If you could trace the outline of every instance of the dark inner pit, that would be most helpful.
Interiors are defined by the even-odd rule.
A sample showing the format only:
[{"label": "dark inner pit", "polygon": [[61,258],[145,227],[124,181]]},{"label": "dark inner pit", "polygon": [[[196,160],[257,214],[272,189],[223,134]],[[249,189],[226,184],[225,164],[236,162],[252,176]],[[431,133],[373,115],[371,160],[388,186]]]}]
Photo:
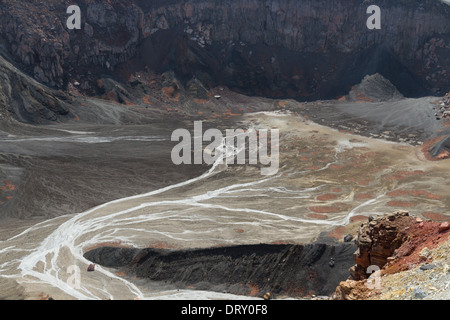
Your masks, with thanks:
[{"label": "dark inner pit", "polygon": [[85,252],[84,257],[93,262],[106,267],[115,268],[125,273],[127,277],[159,282],[173,285],[178,288],[186,288],[255,296],[263,296],[267,291],[278,296],[303,297],[313,295],[327,296],[333,293],[339,282],[347,279],[349,275],[349,269],[354,263],[353,257],[356,247],[353,243],[326,244],[315,243],[304,245],[283,244],[277,245],[267,244],[245,245],[199,249],[173,250],[148,248],[144,249],[109,247],[101,247]]}]

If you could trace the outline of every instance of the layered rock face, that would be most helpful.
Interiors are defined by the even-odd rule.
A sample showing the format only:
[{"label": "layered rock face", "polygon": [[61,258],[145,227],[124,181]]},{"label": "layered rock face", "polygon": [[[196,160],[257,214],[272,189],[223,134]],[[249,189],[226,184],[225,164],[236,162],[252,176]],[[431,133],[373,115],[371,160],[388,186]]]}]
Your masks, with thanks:
[{"label": "layered rock face", "polygon": [[407,239],[407,231],[411,226],[415,224],[415,220],[410,218],[408,212],[398,212],[379,219],[374,219],[362,225],[359,231],[357,239],[358,248],[354,255],[356,265],[351,268],[351,273],[354,280],[359,280],[366,279],[371,275],[366,272],[368,268],[373,265],[381,268],[388,262],[388,258],[392,257],[394,253]]},{"label": "layered rock face", "polygon": [[[403,288],[395,298],[409,297],[410,295],[405,288],[410,287],[410,291],[414,290],[413,275],[417,277],[425,270],[433,269],[436,265],[436,277],[447,276],[448,266],[446,261],[448,254],[438,260],[433,261],[433,251],[445,251],[445,243],[449,240],[450,230],[450,224],[446,222],[427,221],[411,216],[406,211],[400,211],[376,218],[369,218],[368,222],[361,225],[356,241],[357,249],[354,255],[355,265],[350,268],[351,277],[347,280],[340,283],[333,296],[336,299],[346,300],[375,299],[379,296],[384,299],[393,297],[390,292],[388,283],[392,283],[390,277],[397,279],[395,285]],[[379,280],[378,285],[374,285],[374,278]],[[429,286],[431,277],[427,279]],[[374,277],[372,272],[377,272]],[[407,275],[402,275],[403,271]]]},{"label": "layered rock face", "polygon": [[82,30],[68,30],[66,26],[68,2],[53,0],[44,2],[33,0],[3,2],[0,6],[1,15],[0,30],[5,45],[16,61],[38,80],[55,87],[65,87],[69,81],[78,81],[87,92],[95,92],[95,82],[101,73],[127,77],[127,71],[146,67],[160,71],[175,70],[178,76],[187,81],[195,77],[209,85],[223,84],[249,94],[298,97],[309,99],[328,98],[347,93],[350,86],[359,83],[364,76],[378,72],[388,79],[404,94],[413,96],[432,92],[445,94],[450,87],[450,81],[447,72],[450,68],[450,27],[448,23],[450,16],[450,6],[437,0],[378,1],[381,11],[381,30],[369,30],[366,26],[368,4],[361,0],[326,0],[211,1],[201,0],[167,1],[123,0],[102,1],[78,0],[82,16]]}]

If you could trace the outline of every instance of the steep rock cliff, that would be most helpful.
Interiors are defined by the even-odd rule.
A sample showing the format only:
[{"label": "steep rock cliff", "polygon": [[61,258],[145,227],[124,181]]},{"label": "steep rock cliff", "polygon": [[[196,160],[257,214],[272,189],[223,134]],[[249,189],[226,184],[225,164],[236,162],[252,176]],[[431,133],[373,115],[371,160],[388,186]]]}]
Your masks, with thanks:
[{"label": "steep rock cliff", "polygon": [[16,61],[38,80],[55,87],[65,87],[69,81],[78,81],[87,92],[94,92],[94,83],[102,73],[125,77],[135,68],[149,67],[158,71],[175,70],[178,76],[188,81],[195,76],[208,85],[224,84],[246,93],[273,96],[289,96],[309,99],[328,98],[347,93],[351,86],[358,83],[368,74],[380,73],[394,84],[402,94],[411,96],[430,93],[443,94],[449,90],[450,48],[450,6],[438,0],[415,1],[378,1],[381,11],[381,30],[368,30],[366,26],[368,2],[360,0],[315,0],[293,1],[284,0],[246,1],[229,0],[221,1],[192,0],[166,1],[122,0],[102,1],[78,0],[82,15],[82,30],[68,30],[66,25],[68,1],[5,1],[0,4],[0,32],[4,43]]}]

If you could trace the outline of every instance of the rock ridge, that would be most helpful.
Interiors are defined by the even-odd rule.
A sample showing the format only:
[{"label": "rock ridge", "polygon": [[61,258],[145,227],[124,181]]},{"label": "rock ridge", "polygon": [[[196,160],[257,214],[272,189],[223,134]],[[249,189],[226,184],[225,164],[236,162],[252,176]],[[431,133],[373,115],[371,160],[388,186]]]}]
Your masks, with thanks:
[{"label": "rock ridge", "polygon": [[[348,280],[341,282],[333,295],[333,299],[344,300],[379,299],[394,298],[400,299],[411,298],[413,290],[399,292],[395,297],[392,293],[394,290],[383,283],[392,283],[391,279],[396,277],[404,280],[400,283],[395,284],[404,288],[413,287],[411,277],[406,275],[432,269],[435,265],[429,266],[433,262],[440,266],[436,271],[444,271],[443,276],[449,278],[447,255],[433,258],[432,252],[438,252],[448,245],[450,226],[449,222],[437,222],[414,217],[409,215],[408,211],[399,211],[376,218],[370,217],[368,221],[360,226],[356,240],[357,249],[354,255],[355,265],[350,268],[350,276]],[[414,285],[419,286],[432,285],[425,281]],[[374,285],[374,277],[380,281],[379,287]],[[449,291],[445,288],[441,288],[442,292]]]},{"label": "rock ridge", "polygon": [[178,288],[186,288],[216,291],[262,297],[267,291],[273,295],[301,297],[316,295],[325,296],[331,294],[341,279],[348,276],[348,269],[352,262],[352,257],[355,247],[353,243],[344,243],[332,245],[315,243],[306,245],[272,245],[268,244],[248,245],[241,245],[201,249],[179,250],[156,249],[152,248],[142,249],[107,247],[102,247],[87,251],[84,255],[88,260],[106,267],[115,268],[132,278],[161,283],[169,284]]}]

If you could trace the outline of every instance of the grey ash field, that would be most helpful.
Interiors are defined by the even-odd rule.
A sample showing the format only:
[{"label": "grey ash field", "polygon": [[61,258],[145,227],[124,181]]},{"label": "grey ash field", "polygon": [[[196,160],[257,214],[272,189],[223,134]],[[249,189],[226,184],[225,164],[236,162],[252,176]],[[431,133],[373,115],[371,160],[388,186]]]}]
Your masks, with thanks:
[{"label": "grey ash field", "polygon": [[[381,1],[383,28],[378,31],[364,29],[366,17],[364,1],[337,1],[333,9],[321,2],[273,0],[267,9],[256,3],[238,6],[234,0],[225,1],[213,9],[208,1],[188,0],[180,7],[178,2],[110,1],[80,1],[83,22],[81,30],[66,31],[65,3],[54,0],[42,4],[38,1],[16,1],[1,4],[0,105],[0,299],[176,299],[183,298],[216,299],[261,298],[267,291],[280,298],[329,297],[340,282],[348,278],[356,244],[342,241],[347,234],[356,236],[361,220],[403,209],[422,219],[448,222],[450,201],[447,185],[450,168],[449,83],[449,6],[439,1]],[[280,170],[275,176],[261,176],[259,165],[208,166],[204,165],[173,165],[171,133],[178,128],[192,130],[194,121],[203,121],[204,129],[280,129]],[[43,10],[41,21],[32,28],[26,12],[35,12]],[[310,36],[299,36],[294,30],[307,30]],[[79,270],[76,279],[69,270]],[[94,262],[95,272],[86,271]]]}]

